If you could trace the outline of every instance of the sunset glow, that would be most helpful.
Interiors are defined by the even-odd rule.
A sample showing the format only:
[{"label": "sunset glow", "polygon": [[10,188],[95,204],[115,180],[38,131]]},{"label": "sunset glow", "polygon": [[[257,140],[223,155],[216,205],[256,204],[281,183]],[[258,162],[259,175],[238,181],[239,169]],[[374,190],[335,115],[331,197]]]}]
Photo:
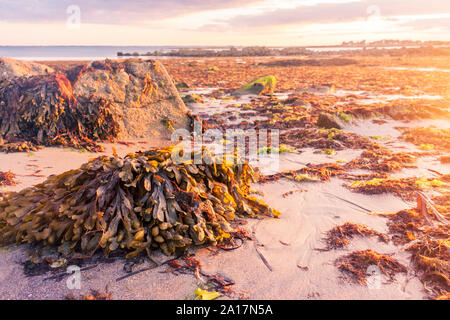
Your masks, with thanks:
[{"label": "sunset glow", "polygon": [[[375,40],[387,38],[410,40],[450,40],[450,2],[446,0],[419,1],[355,0],[297,0],[207,1],[186,1],[180,0],[158,1],[111,1],[107,2],[82,0],[73,2],[50,0],[36,1],[6,0],[0,2],[0,45],[222,45],[315,45],[334,44],[350,40]],[[80,11],[80,27],[70,28],[67,23],[74,16],[68,10],[69,5],[76,5]]]}]

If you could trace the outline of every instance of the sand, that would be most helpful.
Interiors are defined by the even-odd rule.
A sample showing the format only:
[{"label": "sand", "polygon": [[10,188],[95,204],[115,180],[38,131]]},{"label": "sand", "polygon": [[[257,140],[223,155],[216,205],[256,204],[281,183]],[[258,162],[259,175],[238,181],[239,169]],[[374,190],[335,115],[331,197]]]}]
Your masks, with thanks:
[{"label": "sand", "polygon": [[[372,289],[346,281],[333,263],[337,258],[355,250],[371,249],[392,255],[407,266],[410,257],[392,244],[379,243],[376,239],[355,239],[346,249],[323,252],[314,249],[324,248],[323,237],[325,232],[336,225],[348,222],[363,223],[380,232],[386,232],[386,222],[384,218],[370,215],[360,208],[337,198],[343,198],[374,212],[397,211],[405,208],[405,202],[391,195],[369,196],[353,193],[342,186],[343,181],[338,178],[326,183],[301,183],[284,180],[263,185],[255,185],[255,189],[263,192],[265,202],[284,213],[280,219],[249,220],[246,229],[255,231],[259,251],[263,254],[271,267],[271,272],[256,253],[254,241],[248,241],[239,249],[230,252],[220,251],[216,254],[204,247],[193,251],[207,273],[220,273],[234,280],[236,292],[245,292],[248,298],[259,299],[421,299],[425,297],[420,280],[412,275],[398,275],[394,283],[388,283],[386,278],[380,289]],[[115,299],[183,299],[192,294],[200,283],[194,276],[168,274],[166,265],[119,281],[116,279],[128,275],[124,270],[125,259],[114,259],[110,262],[90,263],[80,267],[96,267],[82,272],[81,290],[70,290],[66,284],[67,277],[61,280],[49,279],[51,273],[27,278],[23,270],[23,262],[29,260],[30,246],[24,245],[4,248],[0,252],[0,299],[63,299],[70,294],[77,296],[88,294],[91,289],[110,292]],[[32,154],[20,153],[0,154],[1,170],[11,170],[19,175],[20,184],[6,190],[20,190],[43,181],[47,175],[63,172],[77,167],[100,154],[82,153],[72,149],[46,148]],[[282,154],[279,170],[298,169],[308,162],[321,163],[331,160],[326,155],[314,153],[314,149],[307,149],[299,154]],[[120,156],[135,151],[167,145],[167,140],[131,146],[105,144],[105,154],[112,154],[113,145]],[[346,150],[336,155],[335,160],[344,156],[350,159],[359,155],[360,151]],[[283,198],[282,193],[300,188],[308,190]],[[134,267],[134,272],[154,265],[150,261]],[[40,177],[26,176],[38,169]],[[158,256],[159,261],[165,261],[166,257]],[[297,266],[308,267],[307,272]],[[93,260],[100,259],[100,253]]]}]

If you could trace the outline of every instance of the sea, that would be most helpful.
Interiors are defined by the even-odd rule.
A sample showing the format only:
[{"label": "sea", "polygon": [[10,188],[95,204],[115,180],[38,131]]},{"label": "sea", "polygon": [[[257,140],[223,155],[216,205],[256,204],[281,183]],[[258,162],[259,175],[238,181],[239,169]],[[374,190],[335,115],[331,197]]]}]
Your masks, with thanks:
[{"label": "sea", "polygon": [[5,57],[23,60],[41,61],[52,60],[96,60],[109,58],[110,59],[118,58],[117,52],[132,53],[136,52],[141,54],[157,50],[160,51],[168,51],[182,48],[184,47],[170,46],[0,46],[0,57]]},{"label": "sea", "polygon": [[[0,46],[0,57],[5,57],[23,60],[39,61],[56,60],[89,60],[114,59],[118,58],[117,52],[128,53],[135,53],[144,54],[149,52],[158,51],[165,52],[185,48],[197,48],[213,50],[222,50],[230,48],[230,46],[224,47],[187,46]],[[317,52],[322,51],[358,50],[362,48],[338,47],[331,47],[304,47]],[[397,47],[385,47],[393,49]]]}]

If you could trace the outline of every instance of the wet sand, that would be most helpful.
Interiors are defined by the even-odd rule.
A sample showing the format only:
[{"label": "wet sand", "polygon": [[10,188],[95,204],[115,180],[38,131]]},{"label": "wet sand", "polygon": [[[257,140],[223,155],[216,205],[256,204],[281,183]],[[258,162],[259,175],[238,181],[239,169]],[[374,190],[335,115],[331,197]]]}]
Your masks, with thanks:
[{"label": "wet sand", "polygon": [[[209,273],[220,273],[235,281],[234,291],[247,293],[247,297],[254,299],[423,299],[424,295],[420,281],[412,275],[398,276],[395,282],[389,283],[386,278],[380,290],[350,283],[344,279],[333,263],[338,257],[356,250],[371,249],[392,255],[408,266],[408,255],[402,252],[394,245],[381,243],[374,239],[355,239],[346,249],[323,252],[316,250],[324,247],[324,233],[336,225],[350,221],[364,224],[380,232],[386,232],[385,218],[370,215],[364,210],[338,198],[342,198],[375,212],[402,210],[406,206],[403,201],[391,195],[368,196],[353,193],[342,186],[343,180],[335,179],[326,183],[303,183],[284,180],[263,185],[255,185],[255,189],[265,193],[263,199],[270,205],[283,213],[280,219],[249,220],[244,228],[250,231],[254,230],[259,249],[271,267],[271,272],[256,253],[254,241],[246,241],[242,247],[232,252],[219,251],[216,255],[205,247],[193,251],[202,264],[202,271]],[[117,282],[117,278],[128,275],[124,270],[125,259],[117,259],[109,263],[101,262],[94,269],[82,271],[82,290],[69,290],[66,284],[67,277],[59,281],[45,278],[53,276],[51,272],[40,276],[28,277],[24,274],[22,263],[30,259],[27,251],[31,251],[29,245],[4,247],[0,252],[0,299],[63,299],[67,294],[88,295],[91,289],[110,292],[115,299],[184,299],[195,291],[200,282],[192,275],[176,275],[166,272],[169,267],[163,266]],[[47,164],[53,165],[51,173],[59,173],[79,166],[94,155],[55,148],[47,148],[30,157],[23,153],[6,155],[0,153],[0,159],[14,161],[6,167],[25,174],[28,170],[27,163],[42,165]],[[281,170],[302,168],[300,163],[311,161],[310,153],[281,156]],[[12,189],[18,190],[43,181],[44,177],[20,178],[23,182]],[[283,198],[282,193],[299,188],[308,190]],[[153,266],[152,262],[145,262],[135,267],[135,271]],[[133,149],[116,145],[119,154],[125,154]],[[316,161],[320,163],[327,159],[325,155],[316,155]],[[163,261],[168,258],[159,255],[155,258]],[[309,268],[304,271],[299,266]]]}]

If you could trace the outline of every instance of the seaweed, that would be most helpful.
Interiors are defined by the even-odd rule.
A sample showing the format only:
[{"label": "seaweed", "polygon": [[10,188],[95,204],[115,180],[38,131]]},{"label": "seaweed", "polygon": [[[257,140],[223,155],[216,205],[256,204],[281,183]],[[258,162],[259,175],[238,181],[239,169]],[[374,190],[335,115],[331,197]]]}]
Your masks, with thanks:
[{"label": "seaweed", "polygon": [[401,264],[395,259],[387,255],[381,254],[369,249],[362,251],[356,251],[337,259],[336,262],[340,271],[347,275],[354,281],[362,285],[365,285],[368,277],[367,272],[369,266],[377,266],[383,274],[389,277],[390,281],[394,281],[394,276],[398,273],[406,273],[407,271],[406,267]]},{"label": "seaweed", "polygon": [[430,188],[434,188],[438,189],[443,188],[448,188],[448,184],[442,180],[431,178],[423,178],[409,177],[407,178],[390,178],[382,179],[376,178],[369,181],[355,181],[346,186],[352,190],[352,191],[371,195],[375,194],[392,193],[406,200],[412,200],[416,199],[417,192],[419,192],[424,189]]},{"label": "seaweed", "polygon": [[315,165],[309,164],[305,167],[298,170],[290,170],[271,175],[260,176],[259,181],[260,183],[264,183],[276,181],[282,178],[288,179],[300,182],[300,181],[307,182],[312,182],[329,181],[331,177],[332,177],[344,174],[342,167],[336,164],[330,163]]},{"label": "seaweed", "polygon": [[[442,214],[435,209],[433,203],[424,195],[419,194],[417,198],[417,208],[400,211],[394,214],[384,214],[389,220],[387,224],[394,243],[398,245],[406,245],[404,249],[412,253],[411,260],[424,285],[429,294],[436,299],[441,299],[448,295],[450,283],[450,261],[449,244],[450,225],[446,217],[449,211],[447,206],[443,206],[445,209]],[[448,205],[448,194],[438,197],[434,197],[433,200],[444,205]]]},{"label": "seaweed", "polygon": [[58,246],[58,252],[75,257],[91,256],[100,247],[106,255],[120,248],[128,251],[127,258],[132,258],[145,251],[149,256],[152,249],[160,249],[167,255],[173,255],[178,248],[184,250],[188,245],[217,244],[229,233],[234,231],[230,224],[237,215],[252,217],[259,215],[277,217],[280,213],[254,197],[250,196],[250,181],[256,181],[256,175],[253,169],[245,163],[239,165],[219,163],[208,157],[208,164],[174,163],[171,159],[173,147],[132,154],[122,158],[104,156],[94,159],[78,168],[56,176],[50,176],[45,182],[24,190],[7,194],[0,203],[0,241],[5,244],[12,243],[39,243]]},{"label": "seaweed", "polygon": [[0,171],[0,187],[9,186],[13,186],[17,184],[16,175],[12,172],[10,171],[6,172]]},{"label": "seaweed", "polygon": [[362,169],[373,170],[372,171],[389,173],[399,171],[406,167],[414,167],[410,164],[416,162],[417,158],[413,154],[409,153],[399,152],[401,153],[392,153],[389,149],[383,148],[376,148],[378,149],[365,150],[360,156],[360,157],[349,162],[344,166],[348,169],[356,169],[354,168]]},{"label": "seaweed", "polygon": [[95,142],[99,140],[113,140],[119,132],[119,126],[111,110],[111,102],[100,98],[96,100],[79,97],[74,97],[71,84],[68,78],[62,74],[56,73],[49,75],[15,78],[6,82],[0,89],[0,150],[9,152],[22,151],[36,151],[39,146],[51,146],[60,145],[77,148],[84,148],[90,151],[103,151],[102,147]]},{"label": "seaweed", "polygon": [[304,129],[297,129],[282,133],[280,136],[280,141],[285,144],[289,145],[296,148],[302,148],[311,147],[321,149],[326,149],[343,150],[347,148],[358,149],[377,149],[381,147],[375,143],[371,142],[368,138],[357,135],[356,134],[343,131],[336,129],[328,129],[306,128]]},{"label": "seaweed", "polygon": [[65,298],[67,300],[113,300],[112,294],[108,292],[103,292],[96,290],[90,289],[91,293],[89,295],[77,297],[72,294],[66,295]]},{"label": "seaweed", "polygon": [[[213,274],[209,274],[205,272],[201,269],[201,262],[193,256],[187,256],[180,259],[171,260],[168,264],[170,268],[169,271],[175,274],[190,274],[195,275],[196,279],[202,282],[208,289],[212,291],[216,291],[229,297],[232,297],[238,293],[232,290],[232,286],[236,283],[231,279],[218,273]],[[239,293],[240,298],[243,298],[243,293]]]},{"label": "seaweed", "polygon": [[431,293],[438,297],[444,295],[448,295],[450,290],[450,254],[449,249],[450,241],[449,239],[443,240],[431,239],[427,237],[413,242],[405,249],[413,254],[412,255],[411,259],[421,275],[421,278],[425,288]]},{"label": "seaweed", "polygon": [[433,149],[437,149],[445,151],[450,151],[450,129],[439,129],[434,127],[422,128],[424,127],[414,128],[402,128],[398,128],[402,133],[401,138],[408,142],[412,143],[419,146],[428,145]]},{"label": "seaweed", "polygon": [[343,225],[339,225],[328,231],[325,240],[327,247],[323,250],[327,251],[339,248],[345,247],[354,236],[371,237],[376,236],[380,241],[384,242],[388,242],[388,237],[381,233],[371,229],[364,225],[347,222]]}]

